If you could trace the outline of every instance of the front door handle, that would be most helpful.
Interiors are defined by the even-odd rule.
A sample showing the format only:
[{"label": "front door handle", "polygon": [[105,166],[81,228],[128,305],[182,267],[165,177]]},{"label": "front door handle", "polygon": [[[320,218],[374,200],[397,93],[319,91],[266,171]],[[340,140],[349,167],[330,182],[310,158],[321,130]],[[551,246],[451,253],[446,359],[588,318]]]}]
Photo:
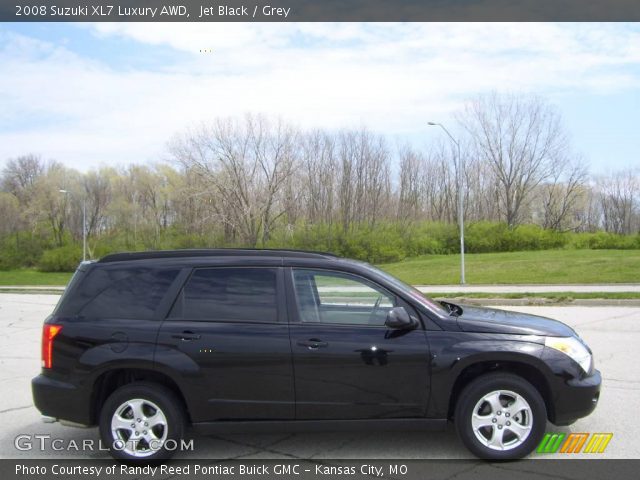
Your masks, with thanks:
[{"label": "front door handle", "polygon": [[320,340],[318,339],[311,339],[307,340],[298,340],[296,345],[306,347],[311,350],[314,350],[320,348],[324,348],[328,346],[328,343]]},{"label": "front door handle", "polygon": [[172,335],[172,338],[181,339],[179,340],[186,341],[197,340],[201,338],[201,335],[197,334],[192,333],[194,332],[188,331],[184,331],[184,332],[177,334]]}]

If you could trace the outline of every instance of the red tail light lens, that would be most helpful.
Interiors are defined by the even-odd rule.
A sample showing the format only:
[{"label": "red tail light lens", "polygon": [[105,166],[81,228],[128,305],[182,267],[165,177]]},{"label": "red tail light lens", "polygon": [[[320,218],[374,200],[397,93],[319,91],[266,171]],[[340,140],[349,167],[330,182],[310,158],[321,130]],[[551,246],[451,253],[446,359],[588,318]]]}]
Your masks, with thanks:
[{"label": "red tail light lens", "polygon": [[63,327],[59,325],[45,324],[43,328],[42,345],[42,367],[48,369],[52,368],[52,359],[53,341],[55,337],[60,331]]}]

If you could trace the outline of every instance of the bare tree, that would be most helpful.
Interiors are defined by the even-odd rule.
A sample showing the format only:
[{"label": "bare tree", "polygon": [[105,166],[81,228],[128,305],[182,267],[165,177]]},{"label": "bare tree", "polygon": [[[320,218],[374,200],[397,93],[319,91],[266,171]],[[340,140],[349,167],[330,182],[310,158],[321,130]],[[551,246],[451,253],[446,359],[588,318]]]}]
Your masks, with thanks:
[{"label": "bare tree", "polygon": [[11,193],[5,192],[0,192],[0,218],[3,220],[0,223],[0,240],[3,237],[17,232],[21,222],[21,217],[20,204],[18,198]]},{"label": "bare tree", "polygon": [[421,216],[424,201],[423,196],[423,186],[421,173],[424,166],[424,158],[417,152],[406,146],[400,149],[399,154],[399,192],[397,217],[402,223],[418,220]]},{"label": "bare tree", "polygon": [[324,223],[329,225],[333,223],[334,206],[336,191],[337,163],[335,147],[335,141],[330,134],[319,131],[313,131],[302,137],[303,142],[301,158],[301,167],[303,172],[301,193],[305,206],[305,217],[312,224]]},{"label": "bare tree", "polygon": [[576,158],[573,162],[569,162],[563,167],[558,165],[552,174],[549,181],[544,183],[541,187],[541,199],[543,210],[543,216],[542,227],[559,231],[576,230],[581,227],[581,219],[575,210],[579,202],[586,193],[585,186],[587,175],[587,169],[580,159]]},{"label": "bare tree", "polygon": [[451,158],[445,146],[441,144],[429,152],[423,163],[421,182],[423,190],[423,200],[427,214],[427,219],[442,222],[455,222],[457,210],[456,193],[456,173]]},{"label": "bare tree", "polygon": [[[440,140],[424,151],[406,146],[391,152],[384,137],[363,128],[336,132],[324,130],[303,131],[284,122],[251,115],[238,119],[219,119],[186,132],[169,146],[174,164],[133,164],[121,169],[105,168],[84,173],[28,155],[8,161],[0,176],[0,236],[6,240],[15,233],[16,242],[35,240],[34,245],[80,242],[82,234],[82,198],[86,199],[88,232],[94,246],[102,236],[129,249],[222,245],[265,246],[294,240],[331,248],[337,236],[350,235],[362,228],[375,230],[381,222],[394,222],[402,231],[409,232],[417,222],[430,221],[454,224],[458,215],[459,172],[462,177],[466,221],[507,221],[512,227],[526,221],[557,230],[606,231],[624,234],[640,231],[640,178],[636,169],[589,180],[585,165],[569,150],[557,113],[538,98],[496,94],[480,97],[469,104],[460,119],[467,135],[459,135],[462,157],[459,163],[450,143]],[[301,238],[307,228],[314,238]],[[72,193],[61,195],[60,188]]]},{"label": "bare tree", "polygon": [[390,196],[390,178],[389,153],[383,137],[375,135],[365,129],[357,131],[344,131],[339,134],[337,152],[338,156],[340,177],[338,183],[338,203],[342,221],[343,231],[347,232],[355,225],[365,222],[371,227],[375,226],[381,214],[392,213],[384,212],[385,200]]},{"label": "bare tree", "polygon": [[173,157],[186,169],[191,170],[216,192],[220,200],[219,219],[229,228],[231,233],[240,237],[240,242],[255,247],[259,240],[264,244],[269,240],[273,226],[285,213],[282,203],[282,194],[287,181],[292,174],[297,160],[296,140],[297,131],[280,121],[272,123],[263,117],[246,116],[243,123],[229,119],[216,121],[213,125],[203,126],[195,132],[188,133],[172,145]]},{"label": "bare tree", "polygon": [[637,170],[625,170],[606,177],[600,177],[597,183],[599,192],[603,218],[603,226],[607,231],[620,234],[628,234],[637,232],[639,228],[638,221],[638,202],[640,183]]},{"label": "bare tree", "polygon": [[[91,171],[84,175],[82,181],[84,190],[82,194],[85,198],[87,209],[87,215],[86,222],[87,236],[91,236],[95,233],[97,233],[105,228],[104,222],[106,213],[106,209],[111,200],[112,196],[110,177],[106,172],[100,171]],[[82,225],[79,230],[82,231]]]},{"label": "bare tree", "polygon": [[584,187],[584,193],[581,198],[575,214],[577,216],[578,231],[594,232],[602,228],[602,212],[599,193],[593,181],[591,179]]},{"label": "bare tree", "polygon": [[499,186],[498,198],[504,220],[512,227],[520,222],[523,208],[530,199],[531,192],[552,174],[555,165],[564,159],[567,144],[567,140],[561,127],[559,115],[539,98],[510,95],[493,94],[478,97],[467,105],[464,113],[460,118],[461,123],[471,136],[475,146],[477,155],[491,166]]},{"label": "bare tree", "polygon": [[14,159],[10,159],[3,170],[1,184],[2,190],[11,193],[23,202],[27,201],[30,191],[36,182],[45,172],[45,164],[37,155],[29,154]]},{"label": "bare tree", "polygon": [[29,198],[27,213],[35,227],[41,224],[47,225],[50,229],[56,245],[61,247],[64,243],[65,234],[68,230],[70,211],[78,206],[74,196],[62,194],[59,190],[63,189],[73,192],[79,192],[79,174],[72,170],[68,169],[58,162],[50,162],[46,167],[45,172],[37,178],[33,185],[32,193]]},{"label": "bare tree", "polygon": [[492,221],[499,221],[500,217],[500,212],[498,207],[499,195],[499,186],[492,167],[478,158],[472,156],[465,163],[464,173],[465,179],[465,199],[464,203],[465,209],[465,219],[472,221],[479,221],[483,220]]}]

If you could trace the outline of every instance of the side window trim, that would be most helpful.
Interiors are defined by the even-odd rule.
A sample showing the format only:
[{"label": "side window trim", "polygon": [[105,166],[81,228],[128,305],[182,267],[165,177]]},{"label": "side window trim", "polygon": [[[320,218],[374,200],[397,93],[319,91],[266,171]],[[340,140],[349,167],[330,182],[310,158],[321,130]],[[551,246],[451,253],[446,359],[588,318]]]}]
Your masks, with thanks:
[{"label": "side window trim", "polygon": [[285,282],[285,276],[283,267],[279,266],[280,267],[274,267],[276,271],[276,290],[277,312],[277,323],[289,324],[289,312],[287,308],[287,300]]},{"label": "side window trim", "polygon": [[[198,265],[184,269],[179,275],[181,278],[184,273],[183,281],[178,285],[170,303],[167,308],[163,317],[164,321],[183,321],[213,323],[256,324],[279,324],[288,322],[288,316],[286,306],[284,274],[282,267],[266,265],[240,265],[226,264],[224,265]],[[184,289],[193,275],[199,270],[228,269],[265,269],[274,271],[276,278],[276,321],[240,321],[187,318],[180,312],[181,316],[171,317],[170,315],[176,304],[183,299]]]},{"label": "side window trim", "polygon": [[154,318],[161,320],[165,320],[168,316],[174,305],[178,300],[182,293],[182,289],[190,277],[193,270],[193,268],[183,268],[178,274],[169,288],[166,295],[160,303],[155,312]]},{"label": "side window trim", "polygon": [[[384,325],[359,324],[347,323],[303,322],[301,317],[295,285],[295,279],[294,275],[296,270],[309,270],[342,276],[353,277],[371,288],[387,295],[393,299],[396,305],[400,302],[403,304],[407,303],[397,295],[379,283],[369,278],[357,273],[319,267],[294,266],[292,267],[287,267],[287,291],[290,322],[300,325],[311,325],[315,326],[322,325],[329,325],[337,327],[356,327],[387,329]],[[315,295],[319,295],[316,290]]]}]

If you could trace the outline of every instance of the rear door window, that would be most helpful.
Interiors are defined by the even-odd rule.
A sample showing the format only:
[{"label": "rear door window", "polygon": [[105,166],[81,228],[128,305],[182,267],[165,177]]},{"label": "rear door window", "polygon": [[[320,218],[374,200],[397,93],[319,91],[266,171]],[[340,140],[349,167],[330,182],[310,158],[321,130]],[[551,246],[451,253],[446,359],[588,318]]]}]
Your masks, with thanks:
[{"label": "rear door window", "polygon": [[195,270],[185,285],[168,317],[190,320],[229,322],[278,322],[277,295],[277,270],[270,268],[216,267],[218,268],[204,268]]}]

